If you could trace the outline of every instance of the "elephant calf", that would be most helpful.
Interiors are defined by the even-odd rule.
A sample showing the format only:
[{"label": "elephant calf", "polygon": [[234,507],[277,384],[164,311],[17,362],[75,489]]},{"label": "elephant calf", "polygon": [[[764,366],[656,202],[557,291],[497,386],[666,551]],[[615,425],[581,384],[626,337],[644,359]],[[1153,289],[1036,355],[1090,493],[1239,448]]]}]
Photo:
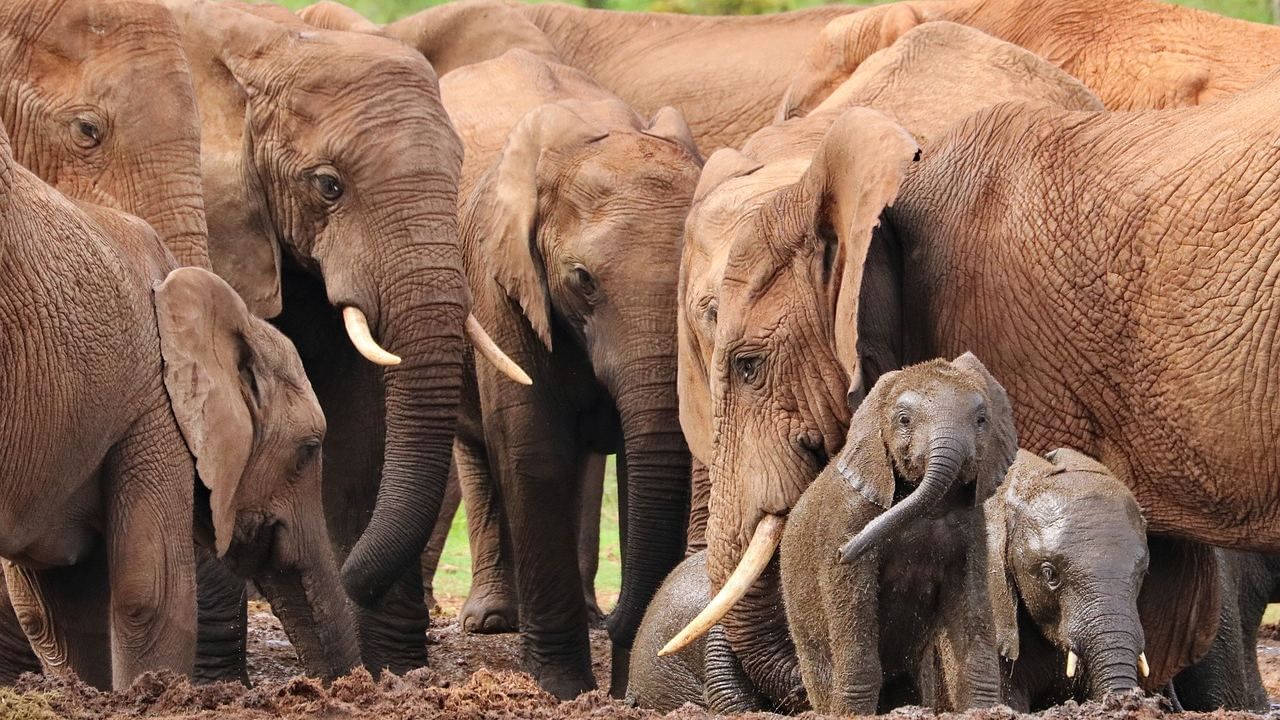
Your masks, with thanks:
[{"label": "elephant calf", "polygon": [[1098,699],[1107,692],[1130,690],[1139,685],[1138,672],[1149,673],[1144,652],[1144,634],[1137,605],[1149,558],[1145,523],[1132,492],[1101,463],[1075,450],[1057,449],[1042,457],[1020,450],[1001,491],[986,502],[991,599],[997,626],[997,642],[1002,659],[1005,703],[1023,712],[1043,709],[1070,700]]},{"label": "elephant calf", "polygon": [[[1017,449],[1012,413],[1005,391],[972,354],[950,361],[934,360],[886,374],[874,386],[853,417],[845,446],[802,496],[791,513],[782,538],[780,560],[785,607],[809,698],[818,713],[868,714],[908,703],[959,709],[994,705],[998,699],[998,664],[993,650],[990,607],[985,591],[985,533],[981,503],[997,489]],[[943,683],[929,682],[936,661],[943,669]]]}]

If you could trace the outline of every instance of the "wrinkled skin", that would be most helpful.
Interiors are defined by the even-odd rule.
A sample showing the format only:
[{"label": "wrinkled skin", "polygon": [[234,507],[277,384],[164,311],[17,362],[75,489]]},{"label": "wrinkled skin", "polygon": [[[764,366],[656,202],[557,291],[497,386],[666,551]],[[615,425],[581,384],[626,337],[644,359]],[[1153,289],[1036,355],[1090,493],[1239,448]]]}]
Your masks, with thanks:
[{"label": "wrinkled skin", "polygon": [[[735,567],[759,519],[766,513],[784,515],[844,441],[851,410],[880,375],[901,365],[898,308],[880,297],[897,298],[892,279],[879,271],[899,262],[871,234],[882,207],[890,201],[919,147],[883,115],[845,108],[864,104],[903,114],[910,130],[932,138],[957,119],[988,105],[1019,99],[1098,109],[1099,103],[1072,78],[1026,52],[972,30],[943,22],[921,27],[849,81],[854,88],[813,113],[762,129],[740,151],[722,150],[707,161],[687,225],[679,307],[681,421],[693,455],[709,468],[708,569],[717,588]],[[784,621],[773,609],[780,600],[776,568],[771,566],[722,623],[756,688],[775,702],[801,706],[799,669]],[[931,97],[932,114],[911,110],[910,98]]]},{"label": "wrinkled skin", "polygon": [[1217,553],[1222,595],[1218,632],[1206,656],[1176,676],[1173,684],[1179,701],[1186,710],[1210,712],[1218,708],[1266,713],[1271,704],[1259,672],[1256,636],[1268,603],[1276,601],[1280,587],[1280,556],[1219,549]]},{"label": "wrinkled skin", "polygon": [[577,68],[646,117],[668,105],[685,115],[699,147],[705,152],[739,144],[768,121],[803,53],[825,24],[835,17],[857,11],[856,7],[839,5],[764,16],[716,17],[587,9],[553,3],[530,5],[482,0],[469,0],[430,8],[386,26],[384,33],[421,50],[442,75],[459,66],[491,59],[514,47]]},{"label": "wrinkled skin", "polygon": [[[911,703],[956,711],[999,703],[999,674],[987,580],[982,502],[999,487],[1017,449],[1011,409],[1002,387],[971,354],[949,363],[939,359],[883,375],[851,418],[848,440],[835,458],[802,495],[789,515],[779,555],[785,607],[809,699],[816,712],[865,716]],[[860,543],[864,551],[849,553],[848,546]],[[932,677],[935,665],[942,668],[942,677]]]},{"label": "wrinkled skin", "polygon": [[[444,495],[457,414],[467,297],[456,231],[456,193],[462,149],[441,105],[434,71],[415,51],[371,35],[311,30],[298,20],[279,23],[198,0],[172,0],[188,55],[192,59],[202,122],[203,175],[213,268],[234,286],[255,313],[269,318],[284,309],[275,322],[295,344],[329,423],[322,481],[329,531],[343,565],[342,584],[356,603],[361,655],[366,667],[403,672],[426,663],[425,632],[428,619],[422,596],[419,561]],[[403,362],[379,369],[353,351],[338,313],[342,308],[358,308],[368,319],[373,339]]]},{"label": "wrinkled skin", "polygon": [[[1003,659],[1004,703],[1024,713],[1071,701],[1101,700],[1106,693],[1127,691],[1139,685],[1138,657],[1144,650],[1144,636],[1137,605],[1148,563],[1145,525],[1131,492],[1100,463],[1072,449],[1057,449],[1043,457],[1021,450],[1004,486],[986,505],[991,597],[997,621],[999,650]],[[1066,676],[1068,650],[1079,656],[1073,679]]]},{"label": "wrinkled skin", "polygon": [[[155,233],[140,220],[103,209],[78,207],[16,163],[5,132],[0,132],[0,337],[7,338],[0,401],[9,410],[0,422],[0,549],[12,604],[48,670],[70,669],[98,687],[126,688],[138,674],[154,669],[190,673],[195,651],[195,589],[191,537],[193,470],[191,457],[172,414],[162,379],[160,342],[150,290],[168,259]],[[41,378],[59,378],[59,392],[50,392]]]},{"label": "wrinkled skin", "polygon": [[498,517],[509,540],[526,666],[545,688],[562,698],[593,688],[585,607],[579,577],[576,522],[547,523],[547,517],[578,517],[583,470],[602,454],[618,453],[620,494],[624,499],[626,535],[622,595],[607,622],[613,644],[614,694],[625,688],[627,656],[644,609],[663,578],[683,558],[689,470],[688,452],[676,421],[674,303],[680,233],[701,162],[682,117],[668,108],[648,122],[578,71],[515,50],[498,59],[453,72],[441,83],[445,103],[468,148],[461,193],[460,226],[476,315],[533,379],[533,386],[515,385],[484,364],[476,369],[478,403],[464,402],[456,457],[469,511]]},{"label": "wrinkled skin", "polygon": [[921,23],[942,20],[964,24],[1030,50],[1079,79],[1111,109],[1124,110],[1174,108],[1213,102],[1245,89],[1267,75],[1280,48],[1280,29],[1154,0],[1070,0],[1048,4],[1031,0],[922,1],[892,3],[833,21],[825,27],[797,67],[780,114],[785,118],[804,114],[816,106],[872,53],[892,45],[899,37]]}]

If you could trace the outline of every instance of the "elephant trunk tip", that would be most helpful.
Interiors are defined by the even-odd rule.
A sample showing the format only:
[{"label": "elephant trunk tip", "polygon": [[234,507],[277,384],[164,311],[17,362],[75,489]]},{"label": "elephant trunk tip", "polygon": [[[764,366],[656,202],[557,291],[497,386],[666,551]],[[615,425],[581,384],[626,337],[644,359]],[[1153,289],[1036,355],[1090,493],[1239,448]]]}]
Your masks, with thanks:
[{"label": "elephant trunk tip", "polygon": [[369,571],[369,564],[359,559],[364,554],[358,552],[359,542],[343,565],[340,572],[341,584],[348,597],[359,606],[372,609],[389,590],[394,578],[378,579],[382,574]]}]

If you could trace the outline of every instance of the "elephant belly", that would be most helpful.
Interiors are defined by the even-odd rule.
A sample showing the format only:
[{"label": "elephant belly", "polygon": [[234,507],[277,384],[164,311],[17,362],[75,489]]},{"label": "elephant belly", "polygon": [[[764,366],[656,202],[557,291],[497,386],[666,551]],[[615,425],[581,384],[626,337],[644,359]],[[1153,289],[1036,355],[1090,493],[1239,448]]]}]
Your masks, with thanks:
[{"label": "elephant belly", "polygon": [[0,556],[28,568],[36,569],[77,564],[88,555],[99,538],[100,516],[100,492],[96,474],[59,507],[40,506],[36,511],[30,510],[0,519],[0,527],[5,530],[0,538]]}]

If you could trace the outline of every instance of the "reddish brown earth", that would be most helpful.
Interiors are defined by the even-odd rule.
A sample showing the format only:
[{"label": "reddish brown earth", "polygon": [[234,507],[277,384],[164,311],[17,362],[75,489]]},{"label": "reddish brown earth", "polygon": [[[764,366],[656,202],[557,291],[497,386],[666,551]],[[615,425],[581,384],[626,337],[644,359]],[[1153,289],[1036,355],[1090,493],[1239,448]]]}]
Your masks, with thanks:
[{"label": "reddish brown earth", "polygon": [[[516,672],[518,645],[516,635],[464,635],[450,618],[433,621],[430,640],[431,666],[401,678],[388,675],[376,680],[362,669],[325,687],[317,681],[293,676],[299,668],[280,626],[262,604],[251,606],[250,663],[254,689],[232,684],[193,687],[185,679],[167,675],[144,675],[128,692],[102,693],[77,682],[32,676],[23,677],[15,691],[0,690],[0,719],[27,720],[134,718],[257,720],[271,718],[310,718],[396,720],[411,718],[506,719],[659,718],[660,714],[628,707],[599,690],[562,704],[540,690],[528,676]],[[1116,697],[1104,703],[1070,704],[1040,714],[1044,720],[1160,720],[1168,711],[1162,700]],[[1269,627],[1259,633],[1259,658],[1265,684],[1272,697],[1280,696],[1280,629]],[[607,638],[598,630],[591,634],[598,681],[604,687],[608,677]],[[960,717],[936,714],[919,708],[903,708],[890,715],[898,720]],[[1005,709],[964,713],[964,720],[1013,720],[1015,714]],[[1179,715],[1189,720],[1229,720],[1259,717],[1242,713],[1221,713]],[[671,720],[700,720],[711,716],[688,705],[666,716]],[[804,718],[818,720],[818,715],[808,714]],[[756,718],[777,717],[757,713]]]}]

